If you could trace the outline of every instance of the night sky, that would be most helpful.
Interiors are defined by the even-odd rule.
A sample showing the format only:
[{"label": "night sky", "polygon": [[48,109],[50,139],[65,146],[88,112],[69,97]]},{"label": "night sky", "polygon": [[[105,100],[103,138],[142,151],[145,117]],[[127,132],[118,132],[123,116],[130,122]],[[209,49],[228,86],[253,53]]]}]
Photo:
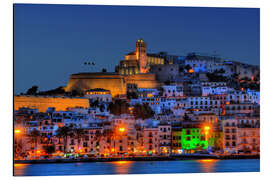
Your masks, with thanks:
[{"label": "night sky", "polygon": [[[28,91],[26,90],[34,85],[39,86],[39,91],[47,90],[66,85],[70,74],[74,73],[90,71],[96,71],[100,72],[102,68],[112,71],[125,54],[135,50],[135,43],[137,39],[141,37],[147,44],[148,51],[153,53],[162,51],[166,51],[170,54],[175,55],[185,55],[189,52],[197,52],[210,55],[217,54],[222,57],[250,64],[259,65],[259,42],[259,9],[235,8],[195,8],[173,7],[152,7],[104,6],[78,5],[40,5],[16,4],[14,7],[14,88],[15,94]],[[94,61],[96,64],[95,68],[83,65],[85,61]]]}]

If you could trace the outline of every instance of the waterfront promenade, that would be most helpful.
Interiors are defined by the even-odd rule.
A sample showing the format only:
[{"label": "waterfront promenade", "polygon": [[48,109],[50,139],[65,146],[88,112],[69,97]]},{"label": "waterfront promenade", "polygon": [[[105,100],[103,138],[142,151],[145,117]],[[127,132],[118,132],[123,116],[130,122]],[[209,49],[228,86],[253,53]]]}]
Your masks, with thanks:
[{"label": "waterfront promenade", "polygon": [[71,158],[51,159],[43,159],[23,160],[14,160],[14,163],[24,163],[28,164],[45,163],[64,163],[85,162],[102,162],[123,161],[162,161],[183,160],[188,160],[209,159],[258,159],[261,157],[258,155],[220,155],[196,154],[198,155],[190,154],[185,154],[187,155],[163,156],[159,156],[137,157],[116,157],[96,158],[97,157],[89,158]]}]

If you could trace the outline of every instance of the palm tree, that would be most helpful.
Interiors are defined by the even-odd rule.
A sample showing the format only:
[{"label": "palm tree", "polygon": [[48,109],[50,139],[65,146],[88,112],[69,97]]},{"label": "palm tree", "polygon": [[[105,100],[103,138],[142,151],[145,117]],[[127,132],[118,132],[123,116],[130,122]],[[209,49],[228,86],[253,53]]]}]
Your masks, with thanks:
[{"label": "palm tree", "polygon": [[62,138],[63,138],[64,142],[63,140],[64,146],[64,153],[66,153],[66,148],[67,140],[68,136],[72,136],[71,135],[72,128],[69,126],[64,126],[57,129],[57,137]]},{"label": "palm tree", "polygon": [[40,132],[36,129],[35,129],[31,131],[29,135],[31,144],[34,143],[34,148],[36,151],[37,147],[38,140],[40,136]]},{"label": "palm tree", "polygon": [[51,156],[51,154],[55,152],[55,145],[52,145],[48,146],[44,146],[43,148],[48,155]]},{"label": "palm tree", "polygon": [[74,128],[73,131],[75,140],[76,138],[78,142],[77,145],[77,150],[79,146],[79,144],[81,140],[84,136],[85,135],[85,131],[83,129],[79,128]]}]

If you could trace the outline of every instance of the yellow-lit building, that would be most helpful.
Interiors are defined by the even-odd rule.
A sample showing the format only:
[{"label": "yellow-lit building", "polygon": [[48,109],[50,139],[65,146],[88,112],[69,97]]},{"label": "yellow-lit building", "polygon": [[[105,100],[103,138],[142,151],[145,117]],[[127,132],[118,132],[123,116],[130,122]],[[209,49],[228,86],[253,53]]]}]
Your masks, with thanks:
[{"label": "yellow-lit building", "polygon": [[89,98],[91,102],[92,101],[97,101],[95,100],[99,101],[106,102],[111,102],[112,100],[112,96],[109,90],[108,90],[101,88],[97,88],[95,89],[91,89],[86,91],[85,93],[85,97]]},{"label": "yellow-lit building", "polygon": [[115,97],[125,95],[129,91],[133,91],[129,87],[144,88],[158,88],[160,85],[156,78],[156,74],[148,72],[152,66],[163,65],[165,62],[164,57],[162,57],[162,54],[147,54],[147,45],[142,39],[138,39],[136,43],[136,51],[126,54],[124,60],[120,61],[119,65],[116,68],[116,72],[106,72],[84,73],[72,74],[69,79],[69,81],[65,89],[68,93],[74,90],[84,92],[90,89],[103,88],[110,91],[112,97]]},{"label": "yellow-lit building", "polygon": [[39,112],[46,112],[49,107],[54,107],[56,111],[64,111],[68,108],[76,107],[89,108],[90,106],[89,99],[87,98],[79,98],[59,97],[55,97],[37,96],[14,96],[14,109],[17,110],[18,110],[23,107],[27,108],[38,109]]},{"label": "yellow-lit building", "polygon": [[121,75],[132,75],[141,73],[145,73],[149,72],[150,66],[153,65],[164,64],[164,58],[159,56],[160,55],[152,54],[147,54],[147,46],[145,42],[141,39],[138,39],[136,43],[136,51],[134,51],[125,55],[125,59],[121,61],[120,62],[116,69]]},{"label": "yellow-lit building", "polygon": [[84,73],[72,74],[69,79],[69,81],[65,89],[68,92],[72,92],[72,90],[77,90],[83,92],[84,92],[90,89],[103,88],[110,91],[110,92],[113,98],[114,97],[121,95],[125,95],[127,91],[127,87],[132,84],[137,86],[137,88],[156,88],[160,85],[157,82],[154,74],[144,73],[146,74],[136,74],[127,76],[116,74],[118,73],[111,73],[107,72],[105,73]]}]

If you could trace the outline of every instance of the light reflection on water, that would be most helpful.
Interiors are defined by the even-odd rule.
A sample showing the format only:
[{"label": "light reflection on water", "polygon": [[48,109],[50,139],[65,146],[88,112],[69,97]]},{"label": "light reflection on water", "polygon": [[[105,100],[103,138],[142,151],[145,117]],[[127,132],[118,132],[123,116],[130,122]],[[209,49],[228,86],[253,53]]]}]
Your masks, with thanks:
[{"label": "light reflection on water", "polygon": [[206,173],[215,172],[215,166],[216,168],[215,164],[220,160],[214,159],[201,159],[203,160],[198,160],[196,161],[200,163],[202,172]]},{"label": "light reflection on water", "polygon": [[109,163],[112,163],[114,165],[115,169],[115,173],[118,174],[128,174],[130,172],[130,168],[134,162],[135,161],[116,161],[112,162]]},{"label": "light reflection on water", "polygon": [[24,175],[27,167],[30,165],[28,164],[14,164],[14,175],[18,174],[19,175]]},{"label": "light reflection on water", "polygon": [[14,176],[46,176],[69,175],[98,175],[121,174],[149,174],[172,173],[198,173],[221,172],[260,172],[260,159],[240,160],[225,160],[205,159],[200,160],[162,161],[125,161],[103,162],[76,163],[65,163],[43,164],[14,164]]}]

